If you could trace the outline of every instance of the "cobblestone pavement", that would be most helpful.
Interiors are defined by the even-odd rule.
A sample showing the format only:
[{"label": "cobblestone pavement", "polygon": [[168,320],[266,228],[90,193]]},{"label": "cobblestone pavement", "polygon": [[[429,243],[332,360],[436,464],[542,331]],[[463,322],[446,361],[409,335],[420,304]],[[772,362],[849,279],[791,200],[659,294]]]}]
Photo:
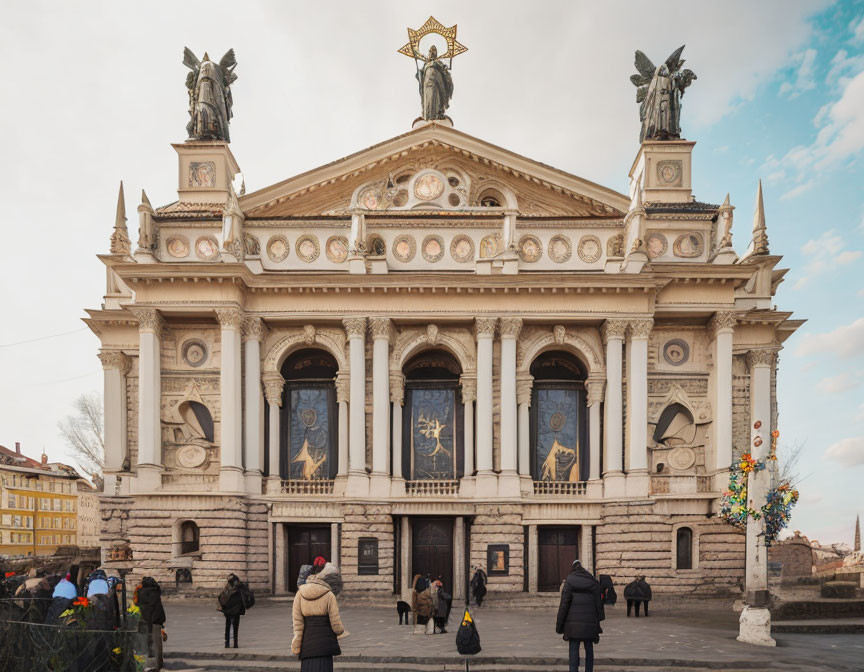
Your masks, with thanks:
[{"label": "cobblestone pavement", "polygon": [[[777,634],[777,649],[758,647],[737,642],[738,616],[727,602],[712,601],[701,603],[652,604],[651,617],[628,618],[622,605],[608,608],[600,643],[594,650],[599,663],[638,665],[664,664],[693,665],[700,662],[719,670],[737,667],[845,671],[864,670],[864,638],[860,635]],[[412,635],[412,626],[399,626],[395,609],[343,606],[342,619],[351,635],[340,642],[345,658],[413,657],[430,660],[455,658],[455,634],[462,611],[455,604],[448,634],[433,636]],[[534,661],[566,660],[567,644],[554,632],[555,610],[524,610],[500,608],[471,608],[479,631],[484,656]],[[166,600],[167,630],[166,659],[184,654],[224,654],[224,618],[216,609],[216,600]],[[265,656],[289,656],[292,635],[290,602],[263,599],[241,620],[238,653]]]}]

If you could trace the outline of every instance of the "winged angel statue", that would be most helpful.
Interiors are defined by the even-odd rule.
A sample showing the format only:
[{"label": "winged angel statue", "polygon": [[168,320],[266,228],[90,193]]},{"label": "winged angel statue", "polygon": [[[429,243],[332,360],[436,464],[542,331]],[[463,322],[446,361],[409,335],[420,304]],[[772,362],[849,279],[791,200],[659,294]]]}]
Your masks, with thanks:
[{"label": "winged angel statue", "polygon": [[680,70],[685,61],[680,57],[685,47],[681,45],[660,67],[655,67],[645,54],[637,49],[635,53],[635,66],[639,74],[631,75],[630,80],[637,88],[636,100],[640,105],[640,119],[642,124],[640,136],[640,141],[649,140],[663,140],[680,138],[681,98],[696,76],[690,69]]},{"label": "winged angel statue", "polygon": [[233,102],[230,86],[238,78],[234,71],[237,64],[234,51],[230,49],[217,64],[211,61],[206,52],[201,62],[190,49],[184,48],[183,64],[192,71],[187,74],[186,85],[188,90],[190,120],[187,126],[188,138],[198,140],[223,140],[230,143],[229,122],[232,116],[232,106]]}]

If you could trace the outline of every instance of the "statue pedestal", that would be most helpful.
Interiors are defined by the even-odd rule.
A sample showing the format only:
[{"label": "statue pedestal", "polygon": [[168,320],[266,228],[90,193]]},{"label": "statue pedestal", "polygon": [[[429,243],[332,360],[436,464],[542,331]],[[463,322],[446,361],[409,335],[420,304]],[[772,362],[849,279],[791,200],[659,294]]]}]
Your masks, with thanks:
[{"label": "statue pedestal", "polygon": [[739,634],[736,640],[746,643],[762,646],[767,646],[771,647],[776,646],[776,642],[771,636],[771,615],[769,610],[764,607],[756,607],[746,606],[742,612],[739,621]]},{"label": "statue pedestal", "polygon": [[452,128],[454,125],[452,119],[445,115],[443,119],[428,120],[418,117],[412,124],[412,129],[420,128],[428,125],[435,124]]},{"label": "statue pedestal", "polygon": [[692,201],[691,171],[692,150],[696,142],[684,140],[645,140],[641,145],[630,172],[630,198],[635,199],[635,189],[642,188],[642,203],[687,203]]}]

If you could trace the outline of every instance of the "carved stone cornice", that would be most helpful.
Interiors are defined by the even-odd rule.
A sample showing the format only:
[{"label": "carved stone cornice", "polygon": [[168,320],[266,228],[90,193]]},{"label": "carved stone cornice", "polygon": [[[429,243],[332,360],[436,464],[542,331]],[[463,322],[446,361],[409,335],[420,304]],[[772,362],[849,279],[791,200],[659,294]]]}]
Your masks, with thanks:
[{"label": "carved stone cornice", "polygon": [[385,317],[373,317],[368,320],[373,340],[381,339],[390,340],[392,327],[390,319]]},{"label": "carved stone cornice", "polygon": [[366,318],[360,317],[353,317],[351,318],[344,318],[342,322],[349,339],[354,338],[365,338],[366,326]]},{"label": "carved stone cornice", "polygon": [[336,396],[337,403],[348,402],[350,395],[350,377],[346,374],[339,373],[341,374],[337,374],[335,382]]},{"label": "carved stone cornice", "polygon": [[494,338],[497,322],[497,318],[475,318],[475,338],[480,339],[481,337],[486,338]]},{"label": "carved stone cornice", "polygon": [[530,405],[531,401],[533,385],[533,376],[522,376],[517,378],[516,385],[517,405],[527,404]]},{"label": "carved stone cornice", "polygon": [[733,332],[737,323],[737,313],[730,311],[721,311],[714,314],[714,316],[710,319],[708,327],[715,337],[718,333]]},{"label": "carved stone cornice", "polygon": [[247,340],[254,340],[261,341],[263,338],[265,327],[262,319],[257,317],[246,317],[243,322],[243,334]]},{"label": "carved stone cornice", "polygon": [[137,308],[132,310],[139,324],[139,332],[144,333],[153,333],[160,336],[165,328],[165,321],[159,313],[157,309],[153,308]]},{"label": "carved stone cornice", "polygon": [[117,350],[108,350],[99,352],[98,356],[105,370],[115,369],[120,371],[121,375],[126,375],[130,369],[131,365],[131,359],[121,351]]},{"label": "carved stone cornice", "polygon": [[390,391],[390,399],[392,403],[402,405],[404,401],[404,390],[405,376],[400,372],[391,372],[390,373],[389,385]]},{"label": "carved stone cornice", "polygon": [[605,389],[605,380],[601,379],[591,379],[589,378],[586,383],[587,391],[587,404],[589,407],[595,404],[603,401]]},{"label": "carved stone cornice", "polygon": [[648,339],[653,328],[653,319],[649,318],[640,318],[640,319],[629,320],[628,327],[630,332],[631,338],[640,339]]},{"label": "carved stone cornice", "polygon": [[628,321],[624,319],[606,319],[602,328],[602,335],[604,343],[607,343],[611,339],[623,340],[625,337],[628,325]]},{"label": "carved stone cornice", "polygon": [[282,406],[282,400],[284,384],[285,382],[281,374],[275,373],[265,373],[262,379],[266,400],[272,406]]},{"label": "carved stone cornice", "polygon": [[461,394],[463,403],[473,403],[476,399],[476,389],[477,387],[476,378],[472,377],[468,377],[463,375],[464,376],[460,376]]},{"label": "carved stone cornice", "polygon": [[519,337],[523,324],[522,318],[509,317],[507,318],[501,318],[500,323],[499,330],[502,338],[511,338],[515,339]]},{"label": "carved stone cornice", "polygon": [[748,364],[751,368],[755,366],[774,366],[776,360],[778,349],[777,347],[766,347],[762,348],[755,348],[748,351],[747,356],[747,360]]},{"label": "carved stone cornice", "polygon": [[239,329],[242,327],[245,317],[244,311],[236,307],[227,307],[225,308],[219,308],[215,309],[216,316],[222,329]]}]

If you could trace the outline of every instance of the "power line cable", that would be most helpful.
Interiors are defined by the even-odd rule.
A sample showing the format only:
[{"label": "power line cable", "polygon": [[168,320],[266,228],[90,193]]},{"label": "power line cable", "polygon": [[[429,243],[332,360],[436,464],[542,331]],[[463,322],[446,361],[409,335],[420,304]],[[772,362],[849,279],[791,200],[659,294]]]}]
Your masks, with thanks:
[{"label": "power line cable", "polygon": [[35,338],[22,341],[5,344],[0,344],[0,348],[12,347],[15,346],[49,339],[77,333],[89,329],[86,326],[75,330]]}]

